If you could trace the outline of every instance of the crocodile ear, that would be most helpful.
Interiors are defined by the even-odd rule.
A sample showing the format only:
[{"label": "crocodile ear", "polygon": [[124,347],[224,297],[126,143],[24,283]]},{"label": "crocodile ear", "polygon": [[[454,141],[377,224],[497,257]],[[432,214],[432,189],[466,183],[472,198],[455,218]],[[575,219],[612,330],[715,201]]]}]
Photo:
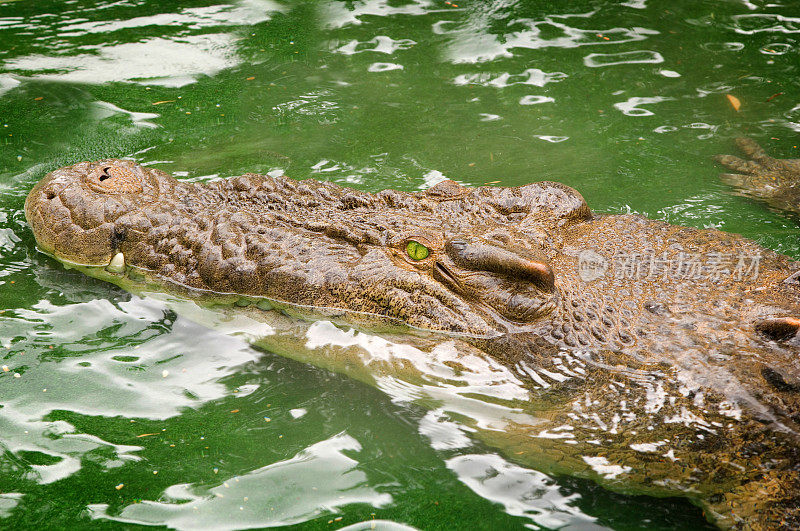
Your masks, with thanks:
[{"label": "crocodile ear", "polygon": [[545,222],[561,225],[569,224],[588,220],[592,218],[591,211],[582,195],[572,188],[561,183],[545,181],[518,187],[500,188],[481,187],[480,191],[482,198],[499,213],[511,221],[524,224]]},{"label": "crocodile ear", "polygon": [[445,179],[432,187],[425,191],[425,194],[430,197],[437,200],[446,200],[459,198],[469,191],[469,189],[454,181],[449,179]]},{"label": "crocodile ear", "polygon": [[592,213],[586,201],[578,191],[561,183],[544,181],[520,187],[522,194],[530,203],[530,214],[552,217],[570,222],[584,221],[592,218]]},{"label": "crocodile ear", "polygon": [[792,317],[781,317],[779,318],[768,318],[760,320],[755,323],[756,330],[771,339],[777,341],[782,341],[790,339],[797,335],[800,330],[800,319]]}]

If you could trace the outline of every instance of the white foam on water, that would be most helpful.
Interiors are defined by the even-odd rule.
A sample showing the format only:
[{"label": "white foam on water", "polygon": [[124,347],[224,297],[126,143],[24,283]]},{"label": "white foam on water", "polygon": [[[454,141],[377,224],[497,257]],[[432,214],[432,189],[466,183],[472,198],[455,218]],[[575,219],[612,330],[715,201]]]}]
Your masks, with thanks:
[{"label": "white foam on water", "polygon": [[437,170],[431,170],[423,175],[423,184],[419,186],[419,189],[424,190],[432,187],[448,179],[443,173]]}]

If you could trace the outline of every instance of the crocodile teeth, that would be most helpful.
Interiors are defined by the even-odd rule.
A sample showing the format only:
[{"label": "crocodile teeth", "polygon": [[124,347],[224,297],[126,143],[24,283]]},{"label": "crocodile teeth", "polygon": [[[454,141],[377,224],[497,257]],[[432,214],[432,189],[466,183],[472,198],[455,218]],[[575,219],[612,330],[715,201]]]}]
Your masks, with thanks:
[{"label": "crocodile teeth", "polygon": [[108,271],[114,273],[123,273],[125,270],[125,261],[123,253],[118,252],[111,260],[106,269]]}]

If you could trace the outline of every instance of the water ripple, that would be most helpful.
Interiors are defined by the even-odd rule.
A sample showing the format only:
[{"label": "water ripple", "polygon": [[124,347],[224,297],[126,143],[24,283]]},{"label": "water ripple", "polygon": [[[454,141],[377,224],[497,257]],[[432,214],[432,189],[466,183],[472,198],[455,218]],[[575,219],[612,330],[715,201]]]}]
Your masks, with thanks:
[{"label": "water ripple", "polygon": [[184,9],[177,13],[164,13],[119,20],[91,21],[62,25],[59,31],[60,37],[81,36],[94,33],[106,34],[126,29],[154,26],[175,26],[184,27],[192,30],[223,25],[250,25],[260,23],[270,19],[272,13],[281,11],[285,9],[281,4],[268,0],[247,0],[235,5],[219,5]]},{"label": "water ripple", "polygon": [[653,116],[653,112],[639,106],[658,103],[675,99],[668,97],[657,96],[653,97],[632,97],[624,102],[615,103],[614,107],[619,110],[624,114],[628,116],[642,117],[645,116]]},{"label": "water ripple", "polygon": [[[474,15],[465,23],[450,21],[440,21],[434,24],[434,33],[453,36],[447,51],[448,58],[455,63],[474,63],[490,61],[503,57],[513,57],[512,49],[518,48],[535,50],[546,48],[570,48],[599,45],[603,46],[644,40],[653,35],[660,34],[655,30],[636,26],[628,28],[619,27],[584,29],[571,26],[593,18],[596,11],[586,13],[555,15],[550,15],[538,20],[522,18],[508,22],[509,31],[501,35],[487,33],[487,16]],[[455,26],[452,30],[448,26]]]},{"label": "water ripple", "polygon": [[349,25],[361,25],[364,17],[373,16],[389,17],[399,15],[423,15],[440,11],[452,11],[448,9],[437,9],[436,5],[441,5],[433,0],[411,0],[401,3],[390,0],[358,0],[351,2],[330,2],[323,4],[321,10],[323,19],[327,28],[339,28]]},{"label": "water ripple", "polygon": [[551,102],[555,102],[555,98],[545,96],[537,95],[529,95],[522,97],[519,101],[519,105],[533,105],[543,103]]},{"label": "water ripple", "polygon": [[404,69],[403,65],[394,63],[389,63],[378,62],[371,64],[368,68],[368,72],[382,72],[396,70],[400,70]]},{"label": "water ripple", "polygon": [[111,513],[108,503],[87,506],[92,518],[144,525],[161,525],[176,529],[196,529],[201,522],[203,528],[224,529],[239,529],[281,526],[303,523],[325,515],[339,513],[342,507],[361,502],[379,508],[392,502],[392,495],[379,493],[368,485],[366,475],[358,469],[359,462],[349,456],[361,450],[361,445],[347,434],[341,433],[304,449],[291,459],[271,464],[242,475],[234,476],[210,488],[188,484],[175,484],[166,489],[159,501],[146,500],[126,506],[118,513]]},{"label": "water ripple", "polygon": [[499,456],[490,454],[468,454],[455,457],[447,461],[447,466],[471,489],[482,497],[503,505],[507,513],[528,518],[538,526],[553,529],[590,530],[609,529],[596,523],[596,519],[585,514],[575,505],[580,496],[576,494],[563,495],[558,486],[545,474],[508,463]]},{"label": "water ripple", "polygon": [[411,48],[418,43],[410,39],[401,39],[395,40],[387,36],[377,36],[370,40],[364,41],[352,40],[344,44],[335,41],[329,44],[333,53],[340,53],[346,55],[352,55],[367,52],[372,52],[388,54],[390,55],[399,50],[406,50]]},{"label": "water ripple", "polygon": [[218,380],[239,366],[258,357],[241,339],[208,333],[205,328],[184,320],[178,322],[157,303],[140,299],[114,305],[106,299],[97,299],[90,302],[59,306],[43,300],[32,309],[7,310],[0,322],[0,336],[9,338],[9,351],[4,360],[10,371],[0,373],[3,391],[0,425],[5,450],[18,457],[21,452],[36,452],[54,463],[27,465],[20,471],[31,481],[49,483],[68,477],[81,469],[83,460],[93,453],[106,449],[98,463],[110,468],[139,458],[134,454],[140,447],[115,444],[78,431],[68,422],[43,420],[54,411],[65,410],[84,415],[114,416],[163,419],[177,415],[185,408],[227,395],[231,392]]},{"label": "water ripple", "polygon": [[[241,63],[236,49],[242,37],[226,31],[211,33],[208,29],[257,24],[269,20],[275,12],[283,11],[285,7],[271,0],[239,0],[232,4],[228,4],[184,9],[178,12],[109,20],[98,19],[105,14],[98,8],[81,11],[81,18],[70,17],[71,13],[65,12],[57,16],[5,19],[0,19],[0,28],[14,29],[21,38],[21,30],[34,30],[40,35],[31,48],[42,52],[16,56],[13,51],[6,51],[4,70],[41,79],[94,84],[125,81],[172,87],[179,87],[195,82],[202,75],[210,76]],[[149,38],[129,37],[130,30],[161,26],[163,35]],[[122,34],[99,42],[78,44],[84,37],[92,35],[107,35],[118,32]],[[17,84],[7,79],[0,82],[0,93]]]},{"label": "water ripple", "polygon": [[484,73],[460,74],[453,81],[456,86],[473,85],[489,86],[499,88],[521,84],[542,87],[548,84],[562,81],[568,77],[567,73],[559,72],[546,72],[536,68],[529,68],[519,74],[513,74],[506,72],[500,74]]},{"label": "water ripple", "polygon": [[23,498],[24,494],[20,493],[2,493],[0,496],[0,518],[5,518],[11,515],[12,510],[18,505],[22,498]]},{"label": "water ripple", "polygon": [[235,36],[225,33],[181,37],[175,39],[153,38],[138,42],[96,47],[94,51],[77,55],[31,55],[7,60],[4,67],[10,70],[44,79],[94,84],[114,82],[133,82],[170,87],[180,87],[195,82],[200,75],[210,76],[239,62],[233,50]]},{"label": "water ripple", "polygon": [[778,14],[744,14],[732,16],[734,22],[732,28],[736,33],[748,35],[759,33],[783,33],[787,34],[800,33],[800,17],[790,17]]},{"label": "water ripple", "polygon": [[596,53],[590,54],[584,57],[584,64],[588,67],[600,67],[625,64],[646,63],[660,63],[664,62],[663,56],[658,52],[647,50],[633,51],[605,54]]}]

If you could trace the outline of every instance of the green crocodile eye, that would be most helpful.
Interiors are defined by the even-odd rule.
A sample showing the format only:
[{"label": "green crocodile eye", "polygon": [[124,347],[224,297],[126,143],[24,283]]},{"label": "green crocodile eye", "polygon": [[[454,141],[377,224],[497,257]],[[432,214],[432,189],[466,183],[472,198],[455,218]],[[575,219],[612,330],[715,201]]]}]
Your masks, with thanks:
[{"label": "green crocodile eye", "polygon": [[429,249],[421,243],[412,240],[407,243],[406,247],[406,251],[409,257],[415,260],[423,260],[429,256]]}]

